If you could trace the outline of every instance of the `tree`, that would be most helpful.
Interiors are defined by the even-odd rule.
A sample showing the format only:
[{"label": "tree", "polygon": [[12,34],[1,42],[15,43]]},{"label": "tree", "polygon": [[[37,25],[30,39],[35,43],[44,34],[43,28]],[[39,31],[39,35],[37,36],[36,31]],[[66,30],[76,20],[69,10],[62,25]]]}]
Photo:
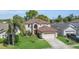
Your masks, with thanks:
[{"label": "tree", "polygon": [[50,22],[50,20],[47,16],[43,15],[39,15],[35,18],[39,19]]},{"label": "tree", "polygon": [[50,19],[50,23],[54,22],[54,20],[52,19]]},{"label": "tree", "polygon": [[74,16],[76,20],[77,18],[78,20],[78,16]]},{"label": "tree", "polygon": [[72,14],[68,15],[70,16],[67,16],[69,22],[73,21],[75,18],[76,17]]},{"label": "tree", "polygon": [[39,13],[35,10],[31,10],[27,12],[26,13],[25,19],[28,19],[26,20],[31,19],[32,19],[36,17],[38,14]]},{"label": "tree", "polygon": [[75,20],[76,18],[77,20],[77,16],[74,16],[73,14],[69,14],[71,15],[64,17],[64,20],[62,21],[66,22],[70,22]]},{"label": "tree", "polygon": [[26,31],[25,27],[24,24],[25,26],[24,21],[25,21],[24,18],[20,17],[22,16],[15,15],[14,17],[13,15],[13,22],[20,30],[22,35],[25,35]]},{"label": "tree", "polygon": [[55,22],[63,22],[63,17],[62,19],[61,15],[58,15],[57,20],[56,18]]},{"label": "tree", "polygon": [[24,21],[23,17],[16,15],[14,15],[13,18],[13,23],[17,24],[18,26],[18,23],[24,23]]},{"label": "tree", "polygon": [[72,14],[68,15],[72,18],[74,18],[74,15]]},{"label": "tree", "polygon": [[9,46],[10,44],[13,45],[15,44],[15,31],[14,26],[12,20],[9,20],[9,28],[7,32],[7,36],[8,34],[7,39],[6,41]]},{"label": "tree", "polygon": [[71,19],[72,22],[75,18],[76,17],[72,14],[71,14],[69,16]]},{"label": "tree", "polygon": [[68,16],[63,18],[63,22],[66,22],[64,23],[71,21],[71,20]]}]

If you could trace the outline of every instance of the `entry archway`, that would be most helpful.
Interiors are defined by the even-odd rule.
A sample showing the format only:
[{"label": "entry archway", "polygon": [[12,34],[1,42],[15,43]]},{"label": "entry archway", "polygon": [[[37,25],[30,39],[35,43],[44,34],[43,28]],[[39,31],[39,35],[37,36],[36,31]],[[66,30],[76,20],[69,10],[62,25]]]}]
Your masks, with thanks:
[{"label": "entry archway", "polygon": [[34,33],[37,34],[38,26],[36,23],[34,26]]}]

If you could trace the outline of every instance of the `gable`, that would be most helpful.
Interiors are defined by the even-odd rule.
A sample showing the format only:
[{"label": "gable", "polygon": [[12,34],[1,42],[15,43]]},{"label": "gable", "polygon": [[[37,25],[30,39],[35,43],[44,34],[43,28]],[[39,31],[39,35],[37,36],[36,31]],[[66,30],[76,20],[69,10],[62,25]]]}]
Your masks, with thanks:
[{"label": "gable", "polygon": [[65,31],[76,31],[74,28],[70,27],[69,27],[64,30]]}]

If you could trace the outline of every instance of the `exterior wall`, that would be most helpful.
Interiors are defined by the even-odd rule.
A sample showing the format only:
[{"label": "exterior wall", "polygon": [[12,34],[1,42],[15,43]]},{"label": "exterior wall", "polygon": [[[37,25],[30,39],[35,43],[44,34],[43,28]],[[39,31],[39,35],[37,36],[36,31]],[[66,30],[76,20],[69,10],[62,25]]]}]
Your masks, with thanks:
[{"label": "exterior wall", "polygon": [[6,32],[2,32],[4,33],[0,33],[0,38],[6,38],[6,34],[7,36]]},{"label": "exterior wall", "polygon": [[52,40],[56,39],[56,36],[58,35],[54,34],[46,34],[42,33],[41,35],[43,39],[52,39]]},{"label": "exterior wall", "polygon": [[76,30],[70,27],[68,27],[68,28],[64,30],[63,35],[66,36],[66,34],[76,34]]},{"label": "exterior wall", "polygon": [[55,37],[59,36],[58,35],[57,31],[55,34]]},{"label": "exterior wall", "polygon": [[28,23],[27,25],[26,23],[25,28],[27,31],[31,31],[31,24],[28,28]]},{"label": "exterior wall", "polygon": [[46,26],[50,27],[50,24],[40,24],[34,23],[33,25],[33,29],[35,24],[38,26],[38,30],[40,27]]},{"label": "exterior wall", "polygon": [[49,24],[38,24],[38,28],[39,26],[38,30],[40,27],[46,26],[51,27],[51,25]]},{"label": "exterior wall", "polygon": [[76,34],[79,35],[79,30],[76,30]]},{"label": "exterior wall", "polygon": [[[34,27],[35,24],[38,26],[38,30],[40,27],[46,26],[51,27],[51,25],[49,24],[39,24],[35,23],[33,24],[26,24],[25,27],[27,31],[32,31],[32,26],[34,31],[35,30]],[[29,25],[29,27],[27,26]]]}]

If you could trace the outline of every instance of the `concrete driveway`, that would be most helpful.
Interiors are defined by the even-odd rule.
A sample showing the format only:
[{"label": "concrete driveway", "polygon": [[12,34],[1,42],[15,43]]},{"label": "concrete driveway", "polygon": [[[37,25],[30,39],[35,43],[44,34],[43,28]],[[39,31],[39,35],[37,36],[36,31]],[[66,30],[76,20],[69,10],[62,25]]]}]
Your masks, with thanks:
[{"label": "concrete driveway", "polygon": [[65,44],[57,39],[47,39],[45,40],[49,42],[48,43],[52,46],[52,49],[72,49],[72,47],[68,45]]}]

